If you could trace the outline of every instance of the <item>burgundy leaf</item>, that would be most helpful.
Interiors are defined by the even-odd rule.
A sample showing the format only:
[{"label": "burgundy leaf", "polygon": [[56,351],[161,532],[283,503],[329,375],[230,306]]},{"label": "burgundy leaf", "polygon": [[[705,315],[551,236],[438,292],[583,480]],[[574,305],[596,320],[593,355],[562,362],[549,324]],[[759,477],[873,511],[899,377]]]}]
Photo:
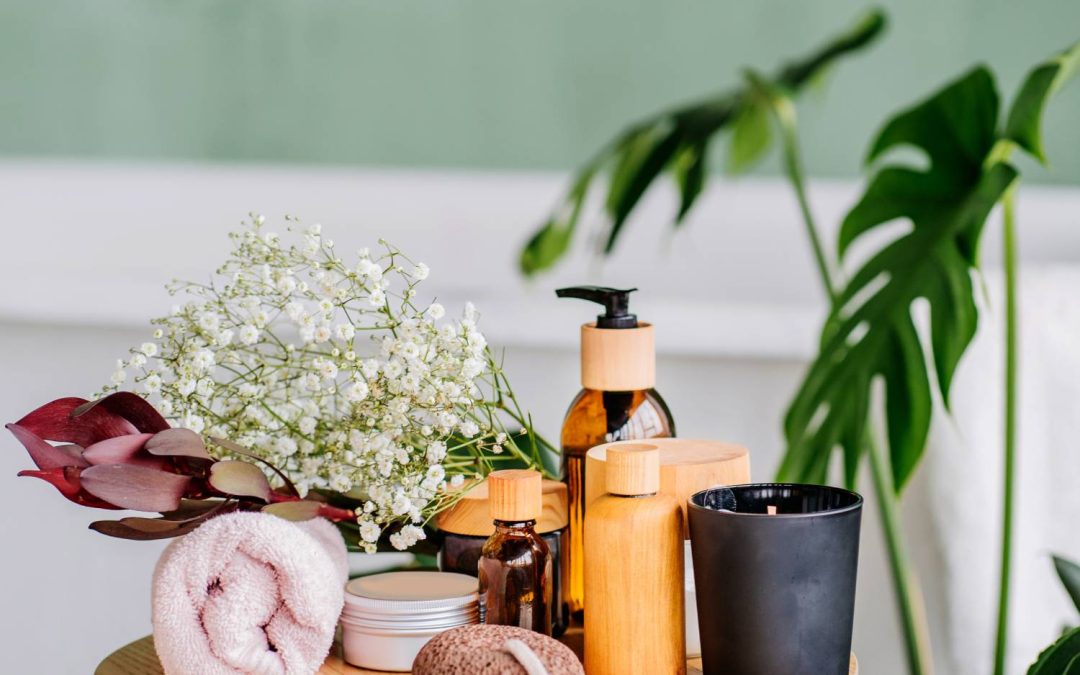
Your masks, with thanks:
[{"label": "burgundy leaf", "polygon": [[[135,540],[154,540],[180,536],[190,532],[210,518],[237,510],[237,503],[229,500],[203,501],[184,500],[180,510],[171,512],[163,513],[161,518],[126,517],[116,521],[98,521],[91,524],[89,528],[110,536]],[[171,517],[186,511],[192,516],[185,518]]]},{"label": "burgundy leaf", "polygon": [[102,500],[87,492],[81,487],[80,474],[84,469],[69,466],[37,471],[31,470],[20,471],[17,475],[39,478],[51,484],[59,490],[61,494],[74,503],[84,506],[107,509],[115,509],[119,507]]},{"label": "burgundy leaf", "polygon": [[54,446],[43,440],[31,431],[17,424],[7,424],[6,428],[23,444],[31,458],[39,469],[50,469],[67,466],[85,467],[90,463],[82,457],[82,448],[76,445]]},{"label": "burgundy leaf", "polygon": [[254,497],[266,502],[270,501],[271,491],[269,483],[262,471],[252,464],[241,461],[226,460],[217,462],[211,467],[209,482],[214,489],[229,495]]},{"label": "burgundy leaf", "polygon": [[299,491],[287,475],[273,464],[267,460],[256,455],[246,448],[229,440],[213,437],[210,440],[221,447],[234,453],[256,460],[269,468],[282,480],[284,488],[287,494],[297,497],[301,497]]},{"label": "burgundy leaf", "polygon": [[72,417],[79,417],[99,406],[131,422],[139,432],[148,433],[156,433],[170,428],[169,424],[161,414],[148,402],[140,396],[132,392],[120,391],[108,395],[95,401],[84,403],[72,411]]},{"label": "burgundy leaf", "polygon": [[83,489],[99,498],[123,508],[144,511],[164,512],[178,509],[191,478],[142,466],[119,464],[97,465],[83,470],[81,477]]},{"label": "burgundy leaf", "polygon": [[81,398],[70,397],[55,400],[36,409],[19,420],[16,424],[27,429],[42,439],[60,442],[72,443],[85,447],[99,441],[118,436],[139,433],[132,423],[102,407],[96,407],[73,419],[72,413],[88,401]]},{"label": "burgundy leaf", "polygon": [[188,429],[180,428],[170,428],[154,434],[146,444],[146,450],[153,455],[162,456],[180,456],[211,460],[212,458],[207,451],[201,437],[196,433]]},{"label": "burgundy leaf", "polygon": [[118,521],[96,521],[88,525],[90,529],[112,537],[141,541],[156,540],[176,537],[189,533],[198,527],[203,521],[183,523],[158,519],[140,518],[125,518]]},{"label": "burgundy leaf", "polygon": [[117,464],[127,464],[147,467],[161,470],[165,464],[165,459],[149,456],[141,452],[153,435],[146,433],[120,436],[98,442],[86,448],[83,452],[83,457],[92,465]]},{"label": "burgundy leaf", "polygon": [[211,500],[207,500],[183,499],[179,508],[175,510],[161,513],[162,517],[167,520],[180,521],[189,520],[207,513],[216,511],[226,505],[235,503],[230,500],[221,500],[217,499]]}]

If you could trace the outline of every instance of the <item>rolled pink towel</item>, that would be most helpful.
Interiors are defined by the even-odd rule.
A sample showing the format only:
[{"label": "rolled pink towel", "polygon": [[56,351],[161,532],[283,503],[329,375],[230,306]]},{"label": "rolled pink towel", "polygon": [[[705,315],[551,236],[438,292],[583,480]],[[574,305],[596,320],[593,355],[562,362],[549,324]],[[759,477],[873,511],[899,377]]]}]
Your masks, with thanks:
[{"label": "rolled pink towel", "polygon": [[344,586],[348,572],[345,545],[335,526],[321,518],[297,524],[263,513],[236,513],[215,517],[167,547],[156,566],[153,587],[153,623],[155,647],[166,675],[226,675],[256,673],[263,675],[296,675],[316,673],[330,650],[344,599]]}]

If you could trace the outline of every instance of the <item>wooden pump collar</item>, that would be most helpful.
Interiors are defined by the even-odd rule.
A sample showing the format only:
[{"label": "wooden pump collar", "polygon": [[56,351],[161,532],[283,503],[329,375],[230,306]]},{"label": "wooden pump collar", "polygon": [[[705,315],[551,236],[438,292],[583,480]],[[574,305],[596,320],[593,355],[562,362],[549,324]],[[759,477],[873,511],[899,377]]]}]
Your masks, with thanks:
[{"label": "wooden pump collar", "polygon": [[584,324],[581,328],[581,380],[583,388],[602,391],[635,391],[652,389],[655,385],[655,344],[653,326],[648,323],[639,322],[637,328],[597,328],[595,323]]}]

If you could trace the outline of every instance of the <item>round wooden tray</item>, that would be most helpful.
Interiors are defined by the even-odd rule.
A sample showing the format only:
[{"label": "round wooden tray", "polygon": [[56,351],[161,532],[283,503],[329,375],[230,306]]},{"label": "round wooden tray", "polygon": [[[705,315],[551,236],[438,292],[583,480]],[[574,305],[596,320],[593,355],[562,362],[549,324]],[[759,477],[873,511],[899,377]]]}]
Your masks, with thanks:
[{"label": "round wooden tray", "polygon": [[[95,675],[164,675],[154,648],[153,636],[146,636],[119,649],[108,656],[96,669]],[[346,664],[342,658],[340,646],[335,644],[330,654],[320,670],[319,675],[382,675],[382,671],[371,671]],[[583,634],[579,628],[573,627],[560,640],[571,647],[580,658],[582,651]],[[701,659],[690,659],[687,663],[687,675],[701,675],[702,671]],[[858,665],[854,654],[852,653],[849,668],[849,675],[858,675]]]}]

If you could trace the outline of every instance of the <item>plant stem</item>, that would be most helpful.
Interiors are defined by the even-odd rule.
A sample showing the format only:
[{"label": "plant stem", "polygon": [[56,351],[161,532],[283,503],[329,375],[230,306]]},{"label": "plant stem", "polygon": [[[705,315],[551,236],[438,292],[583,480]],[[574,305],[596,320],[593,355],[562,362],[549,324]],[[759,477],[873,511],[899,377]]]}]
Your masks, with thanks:
[{"label": "plant stem", "polygon": [[929,658],[930,652],[925,614],[922,608],[921,591],[911,571],[902,533],[899,510],[899,501],[895,496],[891,467],[878,444],[867,433],[865,443],[870,460],[878,507],[886,540],[892,577],[904,630],[905,645],[909,671],[914,674],[930,673],[933,669]]},{"label": "plant stem", "polygon": [[[909,671],[913,675],[924,675],[933,671],[925,613],[921,609],[921,592],[909,568],[908,558],[902,534],[898,500],[889,463],[881,454],[870,434],[866,434],[865,449],[870,456],[876,496],[887,544],[894,588],[897,598],[904,635]],[[828,262],[808,201],[798,145],[794,107],[788,98],[769,91],[773,111],[781,128],[783,157],[785,170],[794,189],[822,282],[828,295],[832,312],[838,312],[839,285]]]},{"label": "plant stem", "polygon": [[802,167],[798,148],[793,107],[788,99],[783,98],[774,106],[782,131],[782,141],[785,170],[791,180],[822,282],[829,297],[830,304],[835,310],[839,291],[825,253],[809,204],[804,183]]},{"label": "plant stem", "polygon": [[1017,282],[1018,272],[1015,221],[1015,186],[1008,190],[1003,198],[1003,259],[1005,275],[1005,375],[1004,426],[1004,476],[999,595],[994,665],[994,675],[1004,675],[1007,644],[1013,517],[1015,458],[1017,434],[1017,373],[1018,349],[1017,316],[1018,311]]}]

